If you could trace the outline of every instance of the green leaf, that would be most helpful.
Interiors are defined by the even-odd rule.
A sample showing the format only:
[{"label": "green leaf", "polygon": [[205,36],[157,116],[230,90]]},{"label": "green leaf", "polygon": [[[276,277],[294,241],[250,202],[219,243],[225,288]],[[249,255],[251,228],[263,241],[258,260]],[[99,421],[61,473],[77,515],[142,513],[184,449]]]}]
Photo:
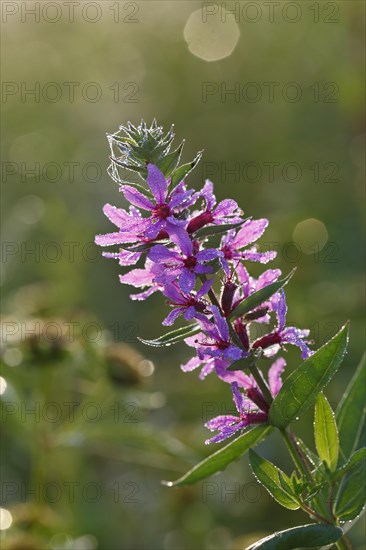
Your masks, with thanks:
[{"label": "green leaf", "polygon": [[173,187],[181,182],[194,168],[200,160],[202,156],[203,152],[204,151],[199,151],[201,152],[198,152],[195,158],[192,162],[185,164],[182,165],[174,171],[174,172],[171,179],[171,184]]},{"label": "green leaf", "polygon": [[188,337],[200,333],[201,329],[198,325],[194,324],[177,329],[166,334],[154,340],[148,340],[138,337],[139,340],[143,343],[150,346],[155,347],[169,346],[175,344],[184,339]]},{"label": "green leaf", "polygon": [[242,220],[244,221],[231,224],[217,225],[209,225],[201,228],[194,232],[194,238],[199,239],[211,236],[217,235],[221,235],[225,233],[234,228],[240,227],[246,220]]},{"label": "green leaf", "polygon": [[315,443],[319,458],[326,463],[329,469],[333,472],[336,470],[339,452],[339,445],[338,432],[334,414],[332,409],[323,393],[320,393],[317,398],[315,409],[314,430]]},{"label": "green leaf", "polygon": [[341,451],[341,457],[344,463],[348,459],[354,450],[365,444],[364,438],[366,394],[365,390],[366,384],[366,353],[362,359],[352,379],[349,384],[336,412],[336,417],[338,426]]},{"label": "green leaf", "polygon": [[179,162],[184,145],[184,140],[175,151],[164,156],[156,162],[156,166],[161,170],[165,177],[169,177],[176,167]]},{"label": "green leaf", "polygon": [[280,289],[287,284],[295,272],[295,268],[283,279],[270,284],[249,296],[240,303],[230,314],[227,318],[229,320],[233,320],[237,318],[242,316],[262,304],[267,300]]},{"label": "green leaf", "polygon": [[365,452],[361,453],[358,450],[357,460],[355,459],[342,480],[335,500],[334,509],[334,515],[343,521],[351,520],[359,515],[366,503],[366,477],[365,473],[366,461],[366,456]]},{"label": "green leaf", "polygon": [[337,469],[334,473],[332,477],[332,480],[336,481],[342,477],[347,472],[355,466],[359,461],[364,460],[366,459],[366,448],[361,448],[354,452],[351,456],[347,463]]},{"label": "green leaf", "polygon": [[305,411],[314,404],[317,396],[329,382],[339,368],[347,348],[348,338],[348,323],[334,337],[300,365],[285,381],[282,387],[271,405],[269,413],[269,419],[271,424],[281,429],[285,428],[288,424],[296,419]]},{"label": "green leaf", "polygon": [[253,472],[258,481],[264,486],[272,497],[280,504],[286,508],[293,510],[298,509],[300,505],[297,499],[291,490],[291,480],[282,471],[269,461],[262,457],[254,451],[250,449],[249,454],[250,464]]},{"label": "green leaf", "polygon": [[191,484],[195,483],[225,469],[229,464],[247,452],[252,447],[257,444],[270,434],[272,430],[270,426],[263,424],[255,427],[249,430],[222,448],[217,451],[195,466],[183,476],[174,482],[162,482],[169,487]]},{"label": "green leaf", "polygon": [[310,524],[275,533],[267,537],[250,546],[245,550],[292,550],[296,548],[316,548],[333,543],[340,539],[342,535],[342,530],[338,527],[330,525],[320,524]]}]

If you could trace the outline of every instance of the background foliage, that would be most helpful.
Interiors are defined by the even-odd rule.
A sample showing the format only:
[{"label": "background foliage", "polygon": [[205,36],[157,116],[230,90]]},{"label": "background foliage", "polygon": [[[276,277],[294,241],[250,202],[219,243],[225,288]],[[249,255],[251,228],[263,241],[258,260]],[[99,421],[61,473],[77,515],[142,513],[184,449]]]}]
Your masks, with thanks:
[{"label": "background foliage", "polygon": [[[363,47],[363,3],[354,0],[329,3],[337,8],[334,23],[325,21],[330,12],[318,1],[319,23],[307,1],[296,2],[302,11],[299,20],[290,24],[283,16],[284,1],[271,22],[263,4],[260,18],[253,23],[254,11],[240,11],[237,24],[229,17],[229,34],[204,33],[212,27],[192,24],[183,36],[187,20],[202,4],[194,1],[97,3],[102,17],[93,23],[96,13],[81,2],[71,23],[64,6],[60,20],[52,23],[52,6],[38,19],[22,11],[20,2],[9,3],[20,11],[3,17],[3,138],[2,188],[3,240],[2,256],[3,286],[2,386],[3,391],[2,500],[4,526],[10,510],[12,525],[3,532],[5,548],[238,549],[269,533],[305,521],[301,511],[289,515],[255,483],[245,458],[234,464],[222,474],[196,486],[171,490],[160,485],[160,479],[175,479],[208,453],[203,444],[208,432],[201,426],[206,419],[230,408],[230,390],[213,378],[203,384],[179,371],[179,362],[187,360],[189,351],[182,345],[161,350],[142,347],[136,336],[154,338],[161,333],[158,322],[167,310],[159,296],[141,304],[128,300],[129,289],[118,284],[119,266],[100,257],[100,251],[90,244],[96,234],[111,230],[102,212],[103,203],[124,204],[116,186],[106,175],[109,152],[104,132],[114,132],[121,122],[156,119],[167,128],[174,121],[178,139],[186,137],[185,160],[204,147],[204,158],[188,180],[198,187],[206,176],[215,181],[218,198],[233,197],[250,216],[269,218],[271,224],[263,242],[278,243],[279,256],[275,263],[287,274],[295,264],[299,267],[287,290],[292,323],[311,328],[317,347],[335,334],[347,318],[351,320],[349,353],[327,393],[330,403],[337,403],[362,354],[362,239]],[[262,446],[261,454],[288,467],[286,453],[273,434]],[[194,54],[219,57],[239,30],[237,45],[228,57],[208,62]],[[301,436],[312,446],[311,410],[298,429]],[[288,372],[301,361],[297,352],[288,351]],[[356,548],[363,548],[361,524],[352,534]],[[288,100],[292,91],[291,82],[302,92],[298,101]],[[268,99],[268,82],[275,83],[273,101]],[[54,419],[53,402],[62,409],[62,417]],[[263,94],[259,101],[250,101],[253,89]],[[76,402],[73,418],[65,403]],[[225,92],[236,88],[243,92],[239,97]],[[300,168],[300,177],[295,180],[293,162]],[[39,98],[25,91],[39,87]],[[272,178],[267,163],[276,163]],[[32,325],[41,338],[31,337]],[[74,100],[68,93],[74,81]],[[92,102],[94,89],[102,93]]]}]

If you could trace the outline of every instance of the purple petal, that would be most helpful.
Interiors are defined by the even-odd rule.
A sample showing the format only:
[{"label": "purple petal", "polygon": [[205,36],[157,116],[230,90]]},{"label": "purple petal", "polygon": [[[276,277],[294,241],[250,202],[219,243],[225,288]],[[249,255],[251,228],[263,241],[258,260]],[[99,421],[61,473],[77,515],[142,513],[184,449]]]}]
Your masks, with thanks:
[{"label": "purple petal", "polygon": [[138,288],[144,287],[153,284],[153,276],[150,272],[145,269],[133,269],[128,273],[124,275],[120,275],[119,278],[120,282],[124,284],[128,284]]},{"label": "purple petal", "polygon": [[133,253],[133,252],[125,250],[121,250],[120,252],[114,253],[103,252],[102,255],[105,257],[118,259],[120,265],[125,266],[133,265],[138,261],[141,256],[142,253],[140,252]]},{"label": "purple petal", "polygon": [[208,180],[206,180],[206,181],[203,188],[200,193],[201,196],[204,197],[206,204],[207,210],[212,210],[212,209],[216,203],[216,198],[214,194],[213,195],[213,190],[214,186],[212,182]]},{"label": "purple petal", "polygon": [[263,288],[276,281],[281,274],[281,270],[277,269],[269,269],[260,275],[257,281],[256,286],[256,290],[262,289]]},{"label": "purple petal", "polygon": [[184,268],[179,278],[179,285],[184,294],[188,294],[192,291],[195,285],[195,281],[196,279],[195,274],[188,269]]},{"label": "purple petal", "polygon": [[200,289],[197,291],[196,296],[198,300],[202,298],[205,294],[207,294],[211,287],[213,283],[213,279],[207,279],[202,285]]},{"label": "purple petal", "polygon": [[136,301],[136,300],[139,301],[144,300],[159,290],[160,290],[158,285],[154,286],[152,286],[152,287],[140,293],[134,294],[129,295],[130,299]]},{"label": "purple petal", "polygon": [[154,206],[150,200],[144,195],[136,189],[131,186],[127,185],[121,186],[121,190],[123,194],[127,201],[128,201],[135,206],[142,208],[151,212],[154,208]]},{"label": "purple petal", "polygon": [[[217,218],[231,216],[238,210],[239,210],[238,204],[232,199],[223,199],[225,200],[221,201],[215,209],[213,213],[216,219]],[[241,221],[240,217],[237,221]]]},{"label": "purple petal", "polygon": [[176,265],[180,263],[180,258],[178,254],[170,250],[163,245],[157,244],[151,248],[148,254],[148,258],[154,262],[159,263],[165,263],[169,262],[171,264]]},{"label": "purple petal", "polygon": [[276,258],[277,254],[277,252],[273,251],[261,252],[257,252],[256,248],[254,246],[252,249],[244,251],[242,254],[242,257],[244,260],[256,262],[263,264],[265,264],[271,261]]},{"label": "purple petal", "polygon": [[164,203],[166,197],[168,184],[164,176],[157,166],[152,164],[148,164],[148,171],[147,182],[154,196],[156,201],[160,204]]},{"label": "purple petal", "polygon": [[220,254],[220,251],[217,250],[212,248],[208,248],[210,249],[203,250],[197,253],[196,257],[199,262],[210,261],[217,258]]},{"label": "purple petal", "polygon": [[186,363],[181,365],[181,370],[184,372],[190,372],[194,370],[200,366],[202,362],[198,357],[193,357]]},{"label": "purple petal", "polygon": [[118,228],[122,228],[126,222],[130,220],[129,214],[124,210],[116,207],[107,203],[103,208],[103,211],[110,221],[115,224]]},{"label": "purple petal", "polygon": [[203,425],[212,431],[224,428],[232,425],[237,423],[239,419],[237,416],[231,415],[220,415],[208,421]]},{"label": "purple petal", "polygon": [[181,250],[184,255],[188,256],[192,255],[192,242],[187,232],[184,228],[172,223],[171,222],[171,217],[169,217],[166,224],[166,229],[168,233],[170,238]]},{"label": "purple petal", "polygon": [[236,248],[240,249],[256,241],[264,232],[268,224],[268,219],[259,219],[257,220],[247,220],[242,226],[238,232],[234,240],[234,244]]},{"label": "purple petal", "polygon": [[282,342],[291,344],[296,346],[301,349],[301,358],[306,359],[315,353],[309,348],[304,340],[309,334],[309,330],[302,330],[295,327],[286,327],[281,334]]},{"label": "purple petal", "polygon": [[234,403],[238,412],[240,413],[242,412],[243,398],[242,394],[239,389],[237,382],[233,382],[231,386],[232,387],[233,397]]},{"label": "purple petal", "polygon": [[136,235],[131,235],[130,233],[121,231],[122,232],[118,232],[101,235],[96,235],[94,243],[101,246],[109,246],[118,244],[133,243],[137,241]]},{"label": "purple petal", "polygon": [[183,316],[185,320],[190,320],[194,318],[196,314],[196,311],[194,306],[189,306],[191,307],[186,308],[184,313]]},{"label": "purple petal", "polygon": [[229,330],[227,322],[221,315],[217,306],[210,306],[210,310],[212,311],[217,329],[220,335],[223,340],[228,341],[229,339]]},{"label": "purple petal", "polygon": [[184,308],[180,307],[173,309],[163,321],[162,324],[166,326],[170,326],[173,324],[180,314],[184,312]]},{"label": "purple petal", "polygon": [[287,307],[286,302],[285,293],[283,289],[282,288],[279,292],[279,298],[277,306],[278,330],[282,331],[284,329],[286,322]]},{"label": "purple petal", "polygon": [[268,372],[268,381],[272,396],[275,398],[279,391],[282,386],[282,380],[281,376],[284,369],[286,365],[286,361],[282,358],[278,358],[271,366]]}]

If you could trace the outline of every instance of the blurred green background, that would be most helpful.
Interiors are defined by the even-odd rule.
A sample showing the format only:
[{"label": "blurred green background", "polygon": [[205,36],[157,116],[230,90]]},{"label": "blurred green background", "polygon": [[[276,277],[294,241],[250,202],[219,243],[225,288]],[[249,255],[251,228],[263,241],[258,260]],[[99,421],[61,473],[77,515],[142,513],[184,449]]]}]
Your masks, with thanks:
[{"label": "blurred green background", "polygon": [[[232,408],[229,388],[213,378],[198,382],[196,373],[183,375],[178,365],[191,356],[184,344],[162,350],[144,348],[136,338],[161,335],[160,321],[168,310],[159,296],[140,304],[129,300],[129,288],[118,283],[121,266],[103,258],[92,243],[95,234],[113,230],[101,211],[105,202],[126,206],[116,185],[106,176],[109,152],[105,133],[116,131],[120,123],[156,120],[167,129],[174,122],[178,139],[186,138],[185,161],[204,147],[204,158],[188,181],[198,189],[207,176],[215,182],[217,198],[233,197],[250,217],[267,217],[271,223],[263,240],[265,249],[275,246],[279,255],[273,265],[286,272],[299,267],[287,291],[290,322],[310,328],[317,347],[331,337],[348,318],[352,321],[349,353],[327,393],[331,402],[336,405],[360,358],[363,345],[363,123],[364,2],[350,0],[337,2],[226,2],[227,13],[218,4],[189,1],[89,2],[2,2],[2,276],[2,461],[1,521],[3,549],[48,549],[209,550],[238,549],[271,532],[307,521],[302,512],[288,513],[264,494],[250,473],[245,457],[218,476],[193,487],[171,490],[159,484],[162,479],[174,479],[207,454],[205,420]],[[267,458],[291,466],[280,441],[273,436],[262,445]],[[299,434],[312,445],[312,413],[298,427]],[[357,549],[364,548],[361,524],[350,535]],[[289,373],[300,361],[299,354],[291,349],[287,355]]]}]

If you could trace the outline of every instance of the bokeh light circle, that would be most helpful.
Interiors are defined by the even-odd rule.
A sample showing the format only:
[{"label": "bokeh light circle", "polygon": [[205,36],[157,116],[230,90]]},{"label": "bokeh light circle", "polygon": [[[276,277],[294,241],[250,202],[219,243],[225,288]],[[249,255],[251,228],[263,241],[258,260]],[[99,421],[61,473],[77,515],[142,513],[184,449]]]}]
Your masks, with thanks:
[{"label": "bokeh light circle", "polygon": [[328,232],[324,223],[316,218],[310,218],[302,221],[297,224],[293,232],[293,240],[302,252],[306,254],[313,254],[323,249],[328,240]]},{"label": "bokeh light circle", "polygon": [[192,12],[187,21],[184,30],[184,38],[191,53],[199,58],[209,62],[219,60],[228,57],[234,50],[238,42],[240,35],[240,31],[233,15],[220,7],[217,12],[208,14],[204,8]]}]

